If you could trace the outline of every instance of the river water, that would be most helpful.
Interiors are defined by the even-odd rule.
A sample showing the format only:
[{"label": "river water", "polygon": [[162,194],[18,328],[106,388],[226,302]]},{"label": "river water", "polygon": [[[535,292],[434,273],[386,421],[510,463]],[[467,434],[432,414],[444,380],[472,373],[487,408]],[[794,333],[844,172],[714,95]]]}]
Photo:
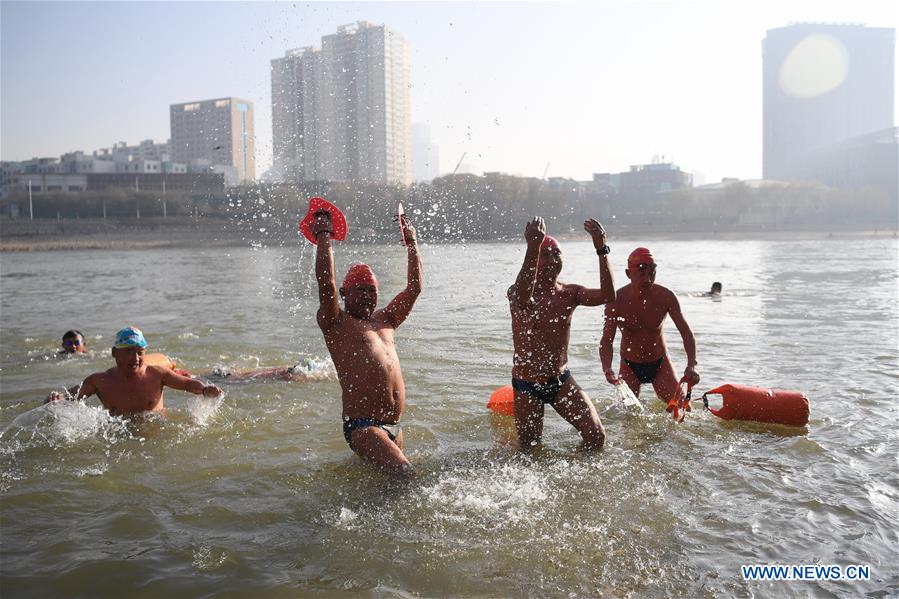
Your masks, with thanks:
[{"label": "river water", "polygon": [[[406,446],[419,476],[409,484],[393,482],[362,464],[348,449],[341,434],[339,388],[333,375],[311,382],[260,381],[227,385],[223,401],[205,400],[171,390],[166,393],[167,417],[129,423],[106,415],[95,399],[40,407],[43,396],[112,364],[107,349],[116,330],[131,323],[143,329],[153,350],[164,352],[192,372],[289,364],[306,357],[328,358],[314,315],[316,306],[311,247],[84,251],[3,255],[0,276],[0,419],[3,596],[265,597],[288,596],[599,596],[640,597],[895,596],[899,594],[897,389],[899,382],[896,239],[718,240],[611,240],[617,286],[624,285],[624,258],[635,245],[650,245],[659,262],[657,282],[675,290],[698,341],[702,391],[726,382],[801,390],[810,398],[811,422],[803,429],[724,421],[698,409],[679,425],[645,392],[646,414],[632,415],[618,403],[597,362],[602,308],[580,308],[575,312],[569,356],[572,372],[596,404],[607,431],[607,447],[599,453],[579,453],[577,433],[549,409],[542,448],[528,457],[515,452],[512,420],[485,410],[490,391],[510,382],[511,332],[505,293],[520,265],[525,244],[424,245],[425,290],[396,339],[407,387]],[[741,564],[868,564],[868,581],[748,582],[740,574]],[[352,261],[370,261],[380,278],[382,304],[405,284],[405,251],[399,246],[337,246],[335,259],[341,275]],[[565,241],[562,280],[598,285],[596,257],[587,241]],[[81,328],[93,350],[85,357],[58,360],[53,354],[63,331]],[[675,366],[682,371],[685,353],[670,322],[665,328]],[[725,285],[720,301],[700,296],[716,279]]]}]

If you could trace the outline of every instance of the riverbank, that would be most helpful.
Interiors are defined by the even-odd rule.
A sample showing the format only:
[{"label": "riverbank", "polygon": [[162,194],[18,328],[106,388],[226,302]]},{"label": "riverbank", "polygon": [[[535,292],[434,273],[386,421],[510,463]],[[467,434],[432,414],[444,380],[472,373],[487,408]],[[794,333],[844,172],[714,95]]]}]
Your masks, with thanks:
[{"label": "riverbank", "polygon": [[[0,219],[0,252],[31,252],[104,249],[113,250],[136,250],[162,248],[234,247],[258,246],[277,247],[298,243],[300,238],[294,227],[280,225],[261,227],[254,223],[244,223],[212,219],[174,218],[108,220],[94,219],[44,220]],[[890,238],[898,236],[896,229],[858,230],[768,230],[749,229],[694,230],[640,226],[620,226],[609,224],[609,240],[744,240],[749,239],[780,240]],[[353,241],[363,243],[382,241],[370,230],[358,230]],[[560,240],[586,240],[582,232],[574,231],[556,235]],[[422,240],[440,243],[459,243],[456,239],[429,239],[426,231],[422,231]],[[495,241],[515,241],[508,238]],[[467,239],[472,242],[488,240]]]},{"label": "riverbank", "polygon": [[287,232],[274,236],[249,225],[222,220],[182,218],[147,218],[107,220],[96,219],[44,220],[0,220],[0,252],[20,252],[106,249],[119,250],[165,248],[183,248],[217,246],[236,247],[262,243],[278,245],[288,238]]}]

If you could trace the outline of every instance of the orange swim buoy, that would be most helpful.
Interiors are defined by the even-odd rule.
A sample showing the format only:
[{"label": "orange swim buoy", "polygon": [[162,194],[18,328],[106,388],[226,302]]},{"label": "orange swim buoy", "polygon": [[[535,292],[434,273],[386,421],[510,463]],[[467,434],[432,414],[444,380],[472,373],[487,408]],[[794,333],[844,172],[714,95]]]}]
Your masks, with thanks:
[{"label": "orange swim buoy", "polygon": [[177,368],[176,363],[171,358],[164,354],[160,353],[152,353],[150,354],[145,354],[143,360],[146,365],[155,366],[161,366],[172,369],[176,373],[182,376],[192,377],[191,373],[185,370]]},{"label": "orange swim buoy", "polygon": [[[789,391],[777,389],[765,389],[736,384],[724,384],[703,394],[703,404],[712,414],[727,420],[741,420],[797,426],[806,426],[809,419],[809,402],[804,393],[797,391]],[[722,407],[716,410],[709,407],[707,397],[711,394],[720,394],[723,399]]]},{"label": "orange swim buoy", "polygon": [[509,416],[514,415],[514,391],[511,384],[500,388],[493,392],[487,404],[488,409],[496,413]]},{"label": "orange swim buoy", "polygon": [[144,354],[143,361],[146,365],[155,366],[161,366],[173,369],[177,366],[174,361],[166,355],[161,353],[152,353],[148,354]]}]

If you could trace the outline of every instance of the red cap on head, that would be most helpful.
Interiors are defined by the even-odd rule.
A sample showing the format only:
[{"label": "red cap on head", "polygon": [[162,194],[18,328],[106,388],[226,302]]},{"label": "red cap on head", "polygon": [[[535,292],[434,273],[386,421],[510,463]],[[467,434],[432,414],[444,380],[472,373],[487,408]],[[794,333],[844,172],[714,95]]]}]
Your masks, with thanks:
[{"label": "red cap on head", "polygon": [[547,247],[554,247],[558,249],[559,245],[556,239],[552,236],[546,235],[543,240],[540,247],[541,250]]},{"label": "red cap on head", "polygon": [[377,280],[371,268],[366,264],[354,264],[348,271],[343,282],[342,287],[344,289],[352,288],[358,285],[369,285],[378,286]]},{"label": "red cap on head", "polygon": [[635,268],[642,264],[655,264],[653,255],[649,249],[644,247],[638,247],[628,256],[628,268]]}]

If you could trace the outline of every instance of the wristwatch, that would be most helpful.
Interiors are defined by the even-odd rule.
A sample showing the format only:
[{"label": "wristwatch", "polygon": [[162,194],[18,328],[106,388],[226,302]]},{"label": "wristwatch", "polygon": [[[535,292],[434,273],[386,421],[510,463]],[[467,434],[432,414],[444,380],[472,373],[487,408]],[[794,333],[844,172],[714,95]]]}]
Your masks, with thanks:
[{"label": "wristwatch", "polygon": [[608,245],[604,245],[600,248],[596,249],[596,252],[598,256],[604,256],[609,254],[611,250],[609,246]]}]

